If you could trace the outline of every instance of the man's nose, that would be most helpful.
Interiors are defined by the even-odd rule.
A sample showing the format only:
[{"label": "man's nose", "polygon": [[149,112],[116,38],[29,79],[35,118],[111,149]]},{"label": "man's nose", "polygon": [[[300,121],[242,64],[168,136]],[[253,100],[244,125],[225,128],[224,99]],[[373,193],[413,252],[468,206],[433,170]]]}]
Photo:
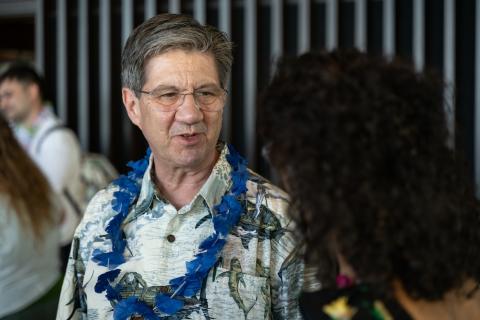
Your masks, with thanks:
[{"label": "man's nose", "polygon": [[182,99],[182,103],[178,107],[176,113],[176,119],[183,122],[188,123],[195,123],[203,120],[203,113],[199,107],[196,102],[193,94],[185,94]]}]

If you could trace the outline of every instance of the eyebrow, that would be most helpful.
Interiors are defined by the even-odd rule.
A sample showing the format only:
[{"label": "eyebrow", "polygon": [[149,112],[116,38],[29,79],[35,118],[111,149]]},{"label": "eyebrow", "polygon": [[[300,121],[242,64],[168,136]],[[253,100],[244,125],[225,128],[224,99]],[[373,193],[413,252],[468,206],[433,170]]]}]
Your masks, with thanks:
[{"label": "eyebrow", "polygon": [[[181,91],[186,89],[182,89],[182,90],[177,87],[173,85],[158,85],[158,86],[151,90],[152,91],[163,91],[170,90]],[[208,88],[219,87],[221,88],[222,87],[218,84],[212,82],[210,83],[206,83],[194,88],[194,90],[196,90]]]},{"label": "eyebrow", "polygon": [[174,90],[178,91],[178,88],[174,86],[170,85],[160,85],[156,87],[149,91],[159,91],[170,90]]},{"label": "eyebrow", "polygon": [[203,84],[195,88],[196,89],[202,89],[207,88],[220,87],[221,89],[221,85],[220,84],[212,83],[205,83],[207,84]]}]

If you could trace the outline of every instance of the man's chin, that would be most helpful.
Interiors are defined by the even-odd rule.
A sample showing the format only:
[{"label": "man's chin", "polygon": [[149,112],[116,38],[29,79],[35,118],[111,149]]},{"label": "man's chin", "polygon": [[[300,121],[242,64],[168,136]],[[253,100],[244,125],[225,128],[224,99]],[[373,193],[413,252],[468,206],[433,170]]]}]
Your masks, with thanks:
[{"label": "man's chin", "polygon": [[3,109],[0,113],[0,115],[4,117],[7,121],[11,122],[15,122],[14,117],[13,119],[12,114],[4,110]]},{"label": "man's chin", "polygon": [[21,124],[25,122],[27,118],[27,116],[15,114],[13,113],[4,113],[5,118],[12,122],[16,124]]},{"label": "man's chin", "polygon": [[174,157],[176,163],[180,166],[186,168],[199,168],[210,165],[210,162],[215,158],[214,154],[211,154],[207,149],[205,145],[197,148],[183,148],[171,155]]},{"label": "man's chin", "polygon": [[207,157],[203,154],[205,153],[188,152],[178,156],[180,157],[177,159],[177,163],[181,166],[185,167],[186,168],[196,168],[202,166],[202,164],[208,161]]}]

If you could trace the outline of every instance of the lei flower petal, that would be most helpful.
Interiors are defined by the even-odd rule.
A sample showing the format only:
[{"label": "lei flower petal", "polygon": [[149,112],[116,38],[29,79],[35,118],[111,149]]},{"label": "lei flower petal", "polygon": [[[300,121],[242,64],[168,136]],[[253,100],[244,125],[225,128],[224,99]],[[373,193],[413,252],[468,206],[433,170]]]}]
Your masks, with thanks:
[{"label": "lei flower petal", "polygon": [[140,316],[144,318],[142,319],[149,320],[157,320],[159,319],[154,312],[148,305],[141,301],[139,301],[137,297],[133,296],[126,299],[122,300],[115,305],[113,315],[114,320],[128,320],[132,316]]},{"label": "lei flower petal", "polygon": [[118,301],[122,299],[121,295],[120,294],[120,289],[117,289],[117,287],[112,287],[110,284],[106,289],[106,296],[108,300],[113,301]]},{"label": "lei flower petal", "polygon": [[209,249],[209,250],[199,254],[196,256],[197,258],[193,260],[186,263],[187,273],[192,274],[196,273],[197,274],[203,274],[208,272],[215,263],[218,258],[217,253],[224,247],[217,244],[217,246]]},{"label": "lei flower petal", "polygon": [[110,268],[115,268],[124,263],[125,259],[123,255],[117,252],[109,252],[105,253],[98,249],[95,249],[92,255],[92,260],[98,264],[98,265],[103,266]]},{"label": "lei flower petal", "polygon": [[114,193],[114,198],[112,202],[112,207],[114,211],[123,215],[127,214],[131,203],[134,199],[132,195],[128,192],[123,192],[117,191],[115,192]]},{"label": "lei flower petal", "polygon": [[148,161],[150,157],[151,151],[149,147],[146,152],[146,155],[142,159],[135,161],[129,161],[126,165],[132,169],[134,169],[128,174],[132,174],[136,176],[142,176],[148,166]]},{"label": "lei flower petal", "polygon": [[226,155],[227,160],[233,168],[235,170],[239,169],[238,166],[243,165],[243,167],[246,167],[248,163],[246,159],[244,159],[232,145],[228,145],[229,154]]},{"label": "lei flower petal", "polygon": [[[124,192],[126,191],[133,195],[136,195],[139,191],[139,185],[127,177],[126,176],[122,176],[116,180],[116,185],[119,186],[123,193]],[[113,194],[117,200],[119,194],[117,190],[117,192]]]},{"label": "lei flower petal", "polygon": [[203,276],[193,273],[194,274],[189,274],[170,280],[170,284],[175,291],[176,295],[184,296],[187,297],[191,297],[195,295],[200,289],[203,281]]},{"label": "lei flower petal", "polygon": [[200,244],[199,248],[201,252],[205,250],[209,250],[220,251],[215,248],[217,248],[222,249],[226,241],[223,239],[219,238],[218,234],[214,234],[212,235],[211,235]]},{"label": "lei flower petal", "polygon": [[119,269],[114,269],[116,270],[112,270],[100,275],[94,288],[95,292],[100,293],[106,290],[110,286],[110,282],[114,281],[115,279],[119,274],[121,270]]},{"label": "lei flower petal", "polygon": [[184,305],[184,302],[180,300],[172,298],[164,294],[157,294],[155,298],[155,304],[156,308],[166,314],[171,315],[175,313],[181,309]]},{"label": "lei flower petal", "polygon": [[218,213],[213,218],[213,222],[215,230],[217,233],[224,237],[226,237],[234,225],[236,225],[241,214],[243,209],[242,205],[238,202],[235,196],[231,195],[226,195],[222,197],[221,204],[215,207]]},{"label": "lei flower petal", "polygon": [[232,187],[232,193],[237,194],[241,194],[246,192],[247,190],[246,186],[246,182],[248,179],[248,171],[244,170],[246,171],[237,171],[232,173],[233,186]]}]

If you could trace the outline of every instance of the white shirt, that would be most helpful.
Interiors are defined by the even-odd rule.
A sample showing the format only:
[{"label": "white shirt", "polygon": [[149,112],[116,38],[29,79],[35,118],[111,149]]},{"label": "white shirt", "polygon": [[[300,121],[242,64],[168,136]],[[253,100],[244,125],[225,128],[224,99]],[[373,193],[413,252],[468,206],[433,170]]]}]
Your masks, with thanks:
[{"label": "white shirt", "polygon": [[[84,190],[80,181],[81,159],[81,150],[77,139],[73,131],[63,126],[61,121],[55,116],[49,107],[45,107],[40,114],[31,130],[27,131],[26,129],[19,126],[15,127],[15,133],[18,139],[38,166],[49,182],[52,189],[58,194],[64,210],[64,216],[61,226],[61,244],[64,245],[71,243],[75,229],[79,222],[85,207],[83,200],[83,194]],[[74,206],[68,198],[65,191],[76,200]]]},{"label": "white shirt", "polygon": [[[20,310],[29,305],[46,293],[56,282],[60,275],[58,270],[60,265],[59,254],[59,233],[58,228],[53,227],[45,232],[41,242],[34,239],[32,232],[21,225],[15,211],[9,204],[8,198],[4,195],[0,195],[0,314],[0,318]],[[56,209],[57,221],[61,212]]]}]

